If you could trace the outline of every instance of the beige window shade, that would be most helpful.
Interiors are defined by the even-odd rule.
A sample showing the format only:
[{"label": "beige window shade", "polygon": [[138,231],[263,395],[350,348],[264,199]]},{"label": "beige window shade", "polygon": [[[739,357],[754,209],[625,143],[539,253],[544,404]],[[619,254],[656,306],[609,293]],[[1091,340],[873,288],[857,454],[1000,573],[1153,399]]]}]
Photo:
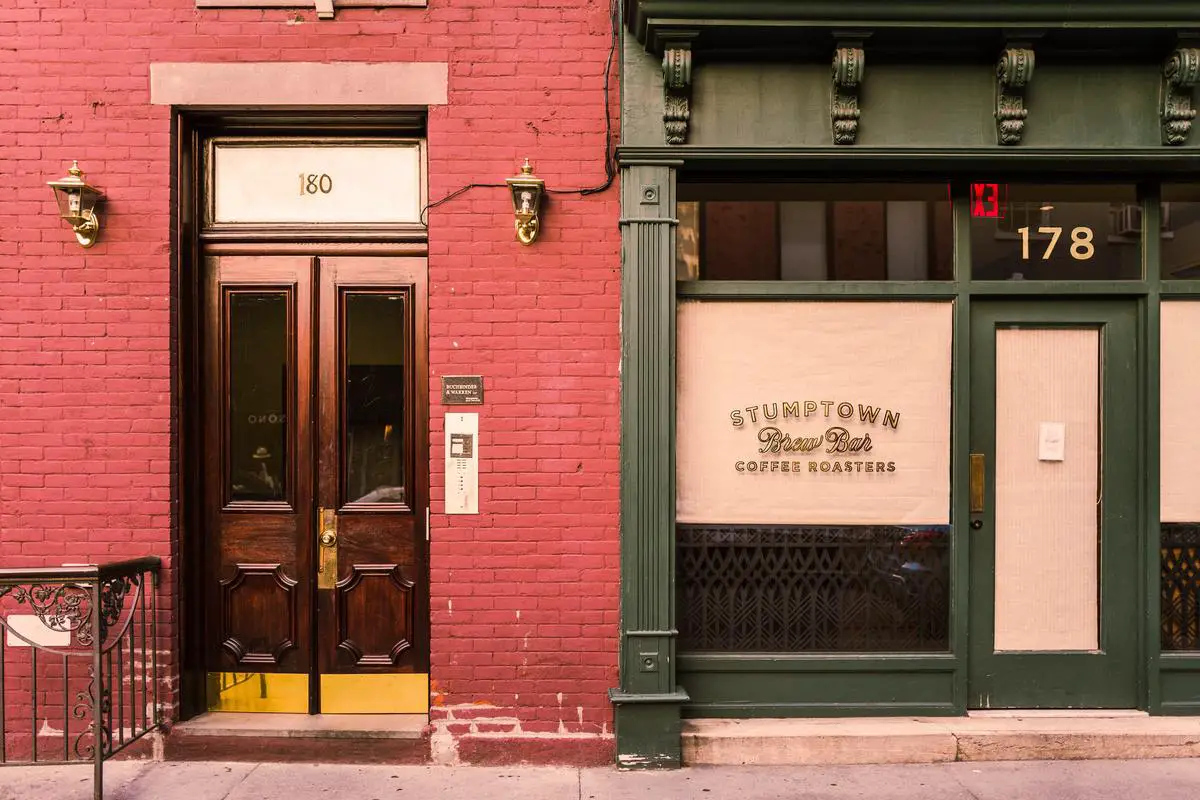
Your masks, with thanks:
[{"label": "beige window shade", "polygon": [[[677,516],[679,522],[767,524],[948,524],[949,518],[950,402],[952,306],[949,302],[724,302],[692,301],[679,304],[677,346]],[[857,442],[861,450],[830,453],[828,449]],[[772,452],[771,428],[778,431],[779,452]],[[828,441],[831,429],[846,434]]]},{"label": "beige window shade", "polygon": [[1161,522],[1200,522],[1200,488],[1197,484],[1197,462],[1200,457],[1200,419],[1196,411],[1200,395],[1200,372],[1196,369],[1200,360],[1200,301],[1169,301],[1163,303],[1161,309],[1161,414],[1160,421],[1161,439],[1160,450]]},{"label": "beige window shade", "polygon": [[[995,651],[1086,651],[1098,648],[1099,614],[1098,598],[1100,402],[1099,331],[1094,329],[1003,329],[996,332],[995,597]],[[1041,429],[1046,424],[1062,425],[1061,454],[1042,447]]]}]

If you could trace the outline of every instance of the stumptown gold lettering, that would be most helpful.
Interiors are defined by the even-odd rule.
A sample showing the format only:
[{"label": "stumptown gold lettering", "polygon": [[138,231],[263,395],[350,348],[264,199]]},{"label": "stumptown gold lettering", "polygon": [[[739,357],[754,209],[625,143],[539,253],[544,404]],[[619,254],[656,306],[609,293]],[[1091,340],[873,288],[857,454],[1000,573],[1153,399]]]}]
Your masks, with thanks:
[{"label": "stumptown gold lettering", "polygon": [[879,425],[897,430],[901,416],[899,412],[876,405],[835,400],[807,400],[764,403],[730,411],[730,422],[735,427],[743,427],[748,420],[751,424],[758,424],[760,419],[770,421],[796,419],[807,419],[814,416],[825,418],[857,419],[858,423]]}]

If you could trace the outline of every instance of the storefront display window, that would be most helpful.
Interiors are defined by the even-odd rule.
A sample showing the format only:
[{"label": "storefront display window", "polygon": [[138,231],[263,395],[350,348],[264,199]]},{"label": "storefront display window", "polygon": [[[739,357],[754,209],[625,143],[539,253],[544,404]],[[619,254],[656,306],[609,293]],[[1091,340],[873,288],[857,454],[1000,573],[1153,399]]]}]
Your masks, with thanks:
[{"label": "storefront display window", "polygon": [[1166,280],[1200,279],[1200,185],[1187,184],[1183,185],[1166,185],[1162,186],[1160,213],[1161,217],[1162,239],[1160,247],[1161,277]]},{"label": "storefront display window", "polygon": [[815,184],[743,185],[689,184],[679,188],[677,246],[677,278],[683,280],[885,281],[951,280],[953,276],[953,230],[948,185]]},{"label": "storefront display window", "polygon": [[[1166,651],[1200,651],[1200,497],[1195,490],[1194,467],[1200,443],[1195,424],[1195,398],[1200,386],[1195,367],[1200,355],[1200,302],[1192,299],[1164,301],[1161,310],[1161,360],[1160,576],[1161,646]],[[1200,204],[1184,203],[1185,207],[1200,208]]]},{"label": "storefront display window", "polygon": [[948,526],[761,526],[678,525],[676,532],[678,549],[680,646],[685,651],[789,652],[867,652],[942,651],[948,650],[950,530]]},{"label": "storefront display window", "polygon": [[866,652],[947,650],[948,646],[950,545],[950,375],[952,305],[947,302],[684,302],[678,306],[676,501],[680,643],[684,651]]},{"label": "storefront display window", "polygon": [[1141,253],[1142,209],[1133,186],[994,184],[972,184],[970,237],[972,279],[979,280],[1133,280],[1142,278]]}]

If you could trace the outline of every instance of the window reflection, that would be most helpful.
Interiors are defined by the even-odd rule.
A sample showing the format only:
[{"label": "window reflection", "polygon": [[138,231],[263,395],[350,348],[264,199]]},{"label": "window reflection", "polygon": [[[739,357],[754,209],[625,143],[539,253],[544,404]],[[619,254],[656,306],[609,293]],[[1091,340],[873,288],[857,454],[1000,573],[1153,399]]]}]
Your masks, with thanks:
[{"label": "window reflection", "polygon": [[235,501],[268,501],[285,499],[287,469],[288,343],[288,297],[286,293],[236,292],[228,295],[229,443],[230,478],[229,497]]},{"label": "window reflection", "polygon": [[405,502],[404,427],[404,405],[405,301],[401,294],[349,293],[344,296],[343,314],[345,335],[344,409],[346,422],[344,456],[345,495],[348,502],[379,503]]},{"label": "window reflection", "polygon": [[1167,280],[1200,279],[1200,185],[1165,185],[1162,190],[1161,219],[1161,278]]},{"label": "window reflection", "polygon": [[950,597],[950,530],[948,526],[718,526],[681,524],[676,527],[680,650],[699,652],[864,652],[945,651],[949,649]]},{"label": "window reflection", "polygon": [[1141,278],[1141,209],[1133,186],[1091,186],[999,184],[1004,187],[998,215],[983,216],[973,211],[970,226],[972,277],[977,280],[1125,280]]},{"label": "window reflection", "polygon": [[679,188],[676,273],[679,280],[898,281],[949,280],[953,278],[953,232],[951,206],[946,185],[893,184],[789,184],[727,185],[683,184]]}]

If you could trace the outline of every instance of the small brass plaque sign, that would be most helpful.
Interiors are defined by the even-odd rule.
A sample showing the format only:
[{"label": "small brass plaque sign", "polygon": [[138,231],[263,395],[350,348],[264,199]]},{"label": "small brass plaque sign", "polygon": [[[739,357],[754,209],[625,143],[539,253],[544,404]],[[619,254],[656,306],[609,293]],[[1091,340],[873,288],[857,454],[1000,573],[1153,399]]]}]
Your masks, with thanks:
[{"label": "small brass plaque sign", "polygon": [[472,376],[442,376],[442,404],[447,405],[481,405],[483,401],[484,389],[482,376],[476,375]]}]

